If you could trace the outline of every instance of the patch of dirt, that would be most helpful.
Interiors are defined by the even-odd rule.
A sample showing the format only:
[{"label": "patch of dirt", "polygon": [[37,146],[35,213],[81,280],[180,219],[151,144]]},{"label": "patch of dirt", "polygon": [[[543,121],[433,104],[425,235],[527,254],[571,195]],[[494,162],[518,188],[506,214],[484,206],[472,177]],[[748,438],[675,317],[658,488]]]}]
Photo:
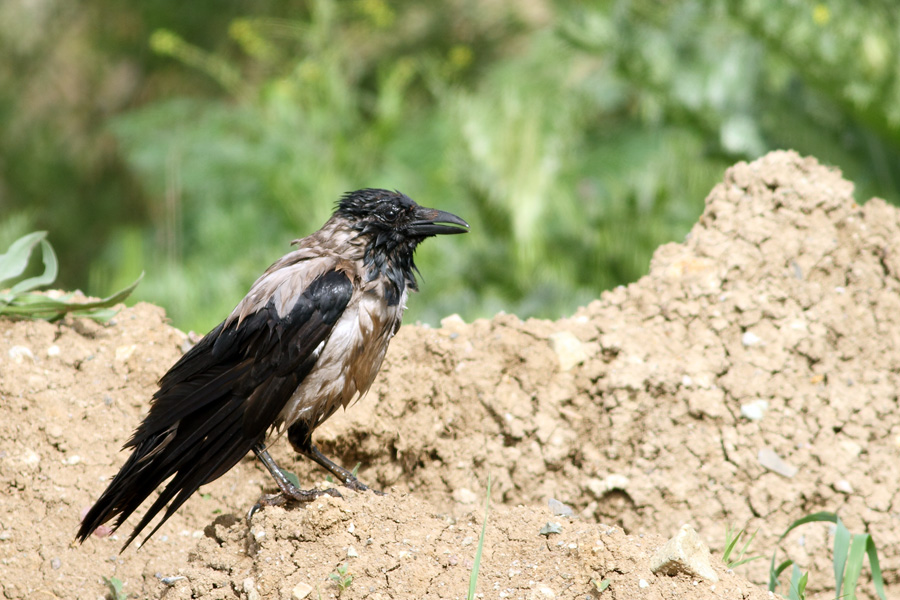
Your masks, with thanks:
[{"label": "patch of dirt", "polygon": [[[900,569],[898,380],[900,372],[900,211],[875,198],[860,207],[838,172],[786,151],[729,169],[685,243],[660,247],[645,278],[610,292],[569,318],[553,322],[503,315],[469,324],[451,316],[437,329],[405,325],[392,344],[382,372],[367,397],[320,428],[315,437],[324,452],[349,467],[361,462],[360,479],[390,493],[386,497],[345,491],[343,499],[325,498],[303,509],[265,508],[247,524],[245,510],[273,486],[267,473],[250,458],[191,499],[142,549],[116,554],[125,536],[93,537],[80,547],[71,545],[79,519],[126,457],[118,451],[145,412],[156,381],[184,350],[187,336],[167,325],[161,309],[144,304],[123,311],[109,327],[76,320],[60,324],[0,322],[0,589],[7,598],[101,598],[107,592],[101,577],[118,577],[136,597],[195,598],[343,598],[464,598],[480,532],[488,474],[492,481],[491,503],[477,590],[489,598],[765,598],[762,585],[777,537],[794,519],[819,510],[838,511],[852,532],[874,533],[890,597],[900,597]],[[654,550],[688,522],[711,548],[719,583],[653,574],[649,566]],[[779,549],[810,570],[810,592],[831,585],[831,531],[813,523],[790,535]],[[768,556],[728,574],[719,560],[729,524],[759,531],[751,549]],[[309,484],[322,483],[323,472],[295,459],[286,442],[272,444],[273,456]],[[343,593],[329,576],[344,564],[354,581]],[[547,504],[552,497],[574,508],[573,518],[554,516]],[[561,533],[539,534],[548,520],[560,524]],[[610,587],[599,593],[592,582],[607,579]]]}]

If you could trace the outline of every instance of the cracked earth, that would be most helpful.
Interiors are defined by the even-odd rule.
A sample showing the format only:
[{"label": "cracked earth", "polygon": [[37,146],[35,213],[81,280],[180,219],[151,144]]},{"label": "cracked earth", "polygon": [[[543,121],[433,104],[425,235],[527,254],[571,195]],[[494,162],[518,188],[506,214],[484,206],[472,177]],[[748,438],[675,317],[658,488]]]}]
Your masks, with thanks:
[{"label": "cracked earth", "polygon": [[[79,518],[125,458],[118,450],[146,411],[156,381],[186,348],[187,336],[166,324],[162,309],[144,304],[125,310],[108,327],[75,320],[60,324],[0,322],[0,589],[6,598],[103,598],[108,592],[101,577],[117,577],[126,593],[139,598],[465,598],[480,533],[489,475],[492,495],[477,590],[486,598],[761,598],[772,549],[810,569],[810,597],[827,597],[832,533],[825,525],[805,525],[777,546],[778,535],[794,520],[814,511],[837,511],[853,533],[869,530],[878,545],[889,597],[900,597],[900,568],[898,376],[900,372],[900,211],[875,198],[859,206],[839,172],[787,151],[729,168],[685,242],[659,247],[645,278],[612,291],[560,321],[527,320],[506,314],[470,323],[449,316],[439,329],[405,325],[392,344],[382,372],[367,397],[317,430],[319,448],[389,495],[344,492],[344,499],[325,497],[305,508],[266,507],[247,524],[245,511],[273,485],[264,470],[249,458],[193,498],[143,548],[117,553],[124,536],[92,537],[80,548],[71,545]],[[654,574],[649,568],[652,553],[687,522],[710,548],[719,581]],[[751,549],[768,557],[727,572],[720,559],[729,525],[759,530]],[[296,460],[283,440],[272,442],[273,456],[308,485],[323,484],[323,472]],[[330,576],[343,564],[354,579],[344,590]],[[572,508],[573,516],[557,515],[547,506],[551,497]],[[559,533],[540,534],[547,522],[558,524]],[[610,583],[601,593],[594,582]]]}]

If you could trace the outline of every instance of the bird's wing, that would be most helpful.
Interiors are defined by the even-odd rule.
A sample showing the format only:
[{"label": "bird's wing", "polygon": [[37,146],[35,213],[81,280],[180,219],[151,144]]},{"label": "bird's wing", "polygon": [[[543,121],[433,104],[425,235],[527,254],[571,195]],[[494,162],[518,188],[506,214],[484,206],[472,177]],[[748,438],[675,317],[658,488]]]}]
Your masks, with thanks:
[{"label": "bird's wing", "polygon": [[163,377],[148,414],[125,447],[134,451],[82,522],[77,538],[83,541],[100,525],[115,517],[117,529],[165,479],[172,478],[129,536],[124,549],[165,506],[165,513],[148,538],[202,485],[214,480],[234,466],[256,443],[261,442],[300,382],[313,367],[321,347],[350,300],[353,289],[349,276],[334,268],[319,275],[306,285],[302,277],[279,277],[261,297],[258,288],[266,289],[265,281],[259,280],[248,296],[258,305],[242,319],[227,319],[190,350]]}]

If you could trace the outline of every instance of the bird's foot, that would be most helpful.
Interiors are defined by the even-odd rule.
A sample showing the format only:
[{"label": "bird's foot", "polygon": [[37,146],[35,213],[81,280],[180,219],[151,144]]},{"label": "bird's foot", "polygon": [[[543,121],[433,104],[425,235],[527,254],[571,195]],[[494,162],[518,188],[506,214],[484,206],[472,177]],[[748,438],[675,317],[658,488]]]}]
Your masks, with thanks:
[{"label": "bird's foot", "polygon": [[334,488],[323,489],[303,490],[294,486],[287,489],[282,488],[282,492],[275,494],[262,496],[254,506],[249,511],[247,517],[248,523],[256,512],[267,506],[280,506],[290,501],[305,503],[311,502],[320,497],[327,495],[338,498],[342,497],[340,493]]},{"label": "bird's foot", "polygon": [[344,486],[354,491],[363,492],[368,490],[373,492],[378,495],[386,495],[384,492],[371,488],[360,481],[354,476],[350,475],[342,482]]}]

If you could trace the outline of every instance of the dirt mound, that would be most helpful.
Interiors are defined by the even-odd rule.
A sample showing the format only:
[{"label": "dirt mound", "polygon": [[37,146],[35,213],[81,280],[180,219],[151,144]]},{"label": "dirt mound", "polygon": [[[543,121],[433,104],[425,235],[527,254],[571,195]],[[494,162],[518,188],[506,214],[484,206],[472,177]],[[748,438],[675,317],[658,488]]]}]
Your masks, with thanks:
[{"label": "dirt mound", "polygon": [[[685,243],[660,247],[646,278],[605,294],[571,318],[550,322],[503,315],[469,324],[450,316],[439,329],[405,326],[394,340],[380,376],[365,399],[318,430],[319,447],[348,466],[361,462],[360,479],[389,492],[388,496],[346,493],[343,500],[327,498],[305,509],[265,508],[248,526],[243,514],[271,484],[268,475],[250,459],[194,497],[140,550],[117,555],[123,536],[90,539],[83,547],[70,547],[79,518],[125,458],[118,450],[146,410],[156,380],[181,354],[187,337],[165,324],[161,310],[144,304],[122,312],[112,325],[0,322],[0,588],[8,598],[99,598],[106,592],[101,577],[117,577],[139,597],[276,598],[338,596],[338,587],[328,576],[344,563],[354,580],[341,597],[464,597],[480,530],[487,477],[492,477],[492,500],[478,589],[488,598],[763,598],[763,592],[722,568],[719,559],[729,523],[759,531],[753,547],[767,553],[790,521],[813,511],[838,511],[852,531],[875,534],[890,597],[900,595],[900,528],[896,515],[900,423],[896,420],[900,321],[900,212],[877,199],[856,206],[850,184],[812,160],[781,152],[729,169]],[[648,564],[653,551],[685,523],[692,523],[712,550],[719,583],[651,574]],[[782,549],[810,571],[810,589],[826,588],[831,580],[829,530],[810,524],[787,539]],[[277,442],[272,454],[307,482],[321,481],[322,472],[295,461],[285,442]],[[547,506],[551,497],[575,508],[572,518],[554,516]],[[758,561],[738,569],[761,584],[767,565]],[[539,534],[549,520],[560,524],[561,533]],[[610,586],[600,594],[591,582],[605,579]]]}]

